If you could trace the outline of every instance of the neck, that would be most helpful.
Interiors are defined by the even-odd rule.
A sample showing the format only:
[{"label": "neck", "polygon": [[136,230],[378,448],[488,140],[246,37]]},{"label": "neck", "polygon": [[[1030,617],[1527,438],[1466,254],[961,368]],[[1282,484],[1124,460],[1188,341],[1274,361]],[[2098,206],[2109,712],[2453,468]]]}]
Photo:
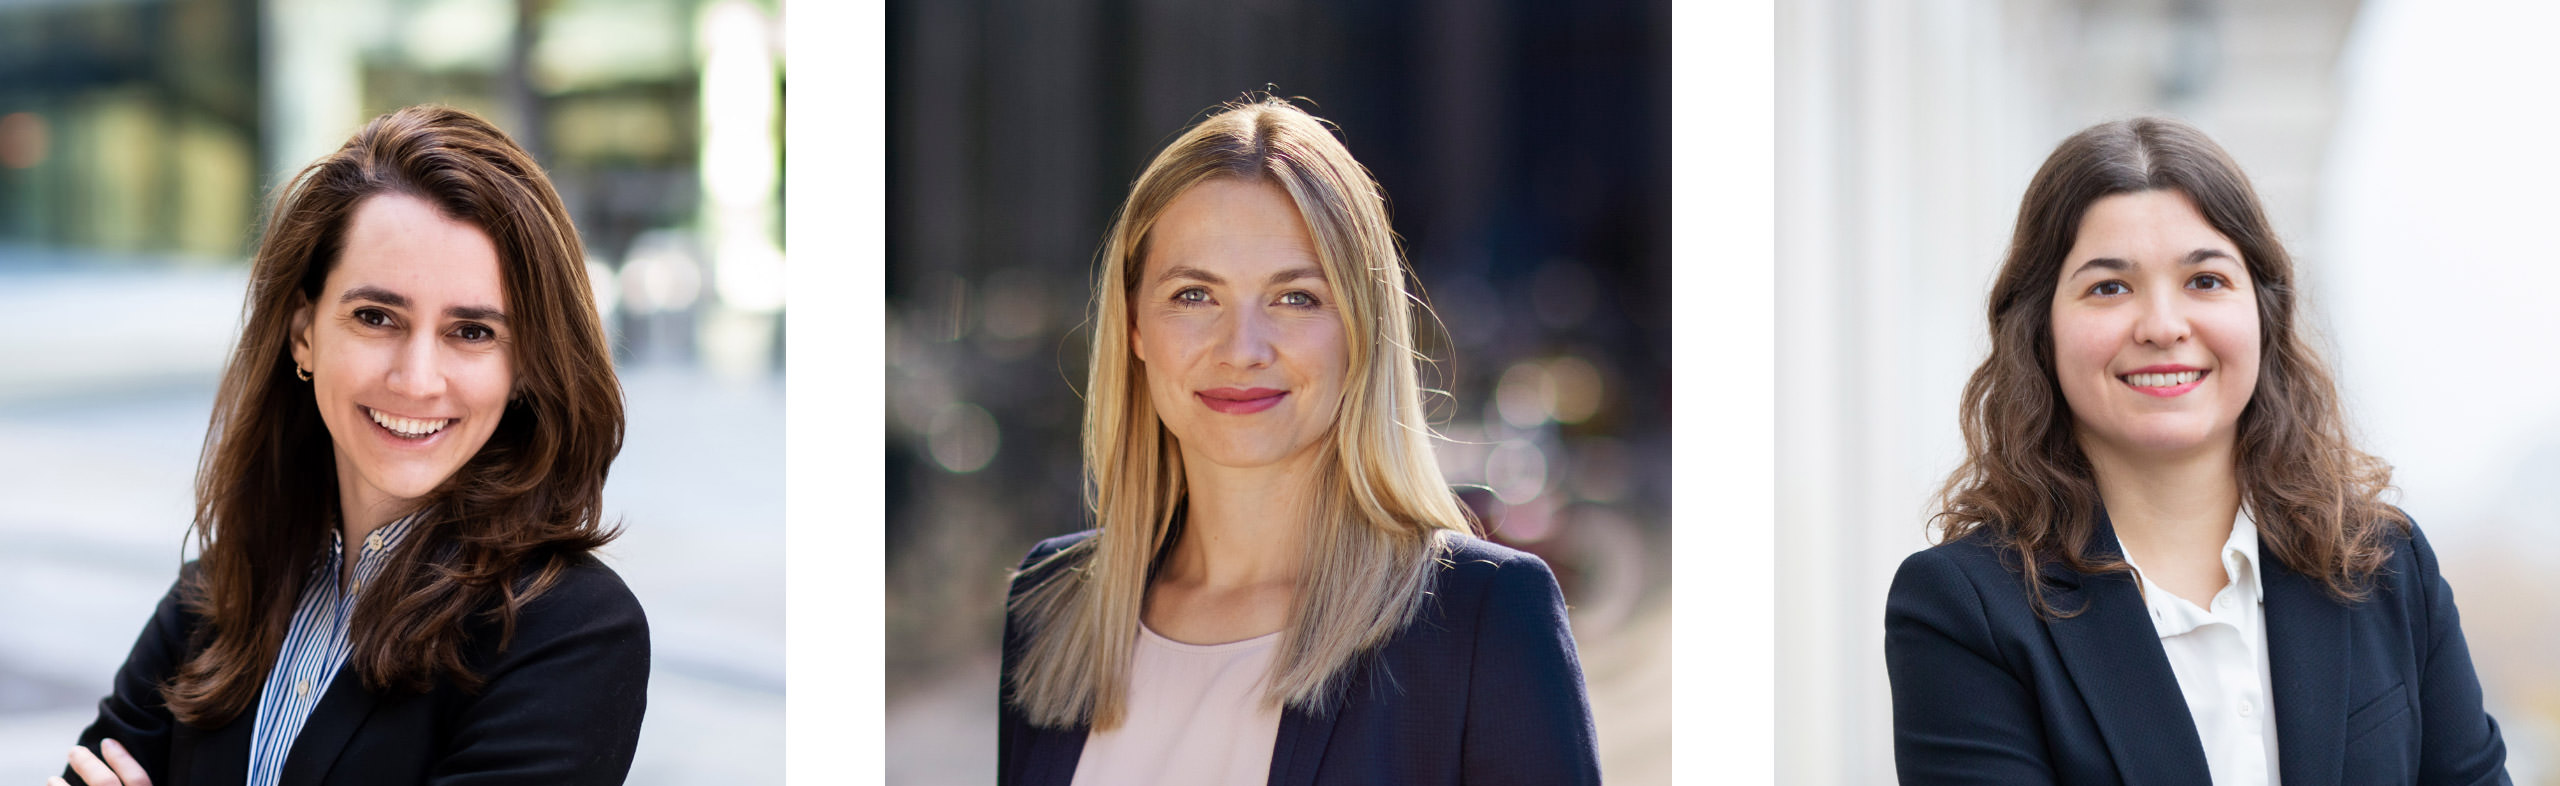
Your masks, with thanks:
[{"label": "neck", "polygon": [[1296,582],[1303,570],[1303,544],[1312,528],[1312,509],[1306,502],[1314,497],[1320,483],[1313,453],[1272,466],[1251,468],[1218,467],[1193,455],[1185,455],[1186,508],[1183,534],[1160,570],[1162,578],[1214,588]]},{"label": "neck", "polygon": [[409,512],[407,506],[388,503],[366,505],[342,495],[340,526],[340,532],[344,542],[350,545],[361,543],[367,536]]},{"label": "neck", "polygon": [[2229,537],[2241,504],[2236,472],[2235,447],[2228,442],[2184,455],[2161,457],[2133,457],[2101,449],[2083,440],[2083,450],[2090,460],[2101,497],[2118,538],[2127,550],[2144,554],[2177,554],[2218,549]]}]

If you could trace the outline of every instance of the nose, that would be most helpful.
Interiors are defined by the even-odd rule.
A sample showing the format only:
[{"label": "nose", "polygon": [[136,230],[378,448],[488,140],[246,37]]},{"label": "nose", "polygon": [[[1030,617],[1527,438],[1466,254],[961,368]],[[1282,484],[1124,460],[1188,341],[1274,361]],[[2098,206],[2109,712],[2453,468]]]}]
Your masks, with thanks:
[{"label": "nose", "polygon": [[415,331],[401,342],[391,365],[386,383],[388,389],[395,394],[411,400],[428,400],[439,396],[445,391],[445,379],[442,373],[438,336],[426,331]]},{"label": "nose", "polygon": [[2187,305],[2182,298],[2183,291],[2173,288],[2166,291],[2158,291],[2142,299],[2143,311],[2135,323],[2133,339],[2139,343],[2165,348],[2174,346],[2188,339],[2193,328],[2184,312]]},{"label": "nose", "polygon": [[1269,316],[1256,308],[1232,309],[1225,315],[1220,347],[1216,350],[1220,365],[1239,368],[1258,368],[1268,365],[1275,358],[1274,339],[1275,326]]}]

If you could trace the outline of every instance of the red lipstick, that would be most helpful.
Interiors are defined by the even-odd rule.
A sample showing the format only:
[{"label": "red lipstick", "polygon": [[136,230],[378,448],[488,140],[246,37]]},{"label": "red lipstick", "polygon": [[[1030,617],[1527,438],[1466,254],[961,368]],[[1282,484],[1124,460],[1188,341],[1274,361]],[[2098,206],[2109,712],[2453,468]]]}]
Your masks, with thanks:
[{"label": "red lipstick", "polygon": [[1195,392],[1195,396],[1206,406],[1219,413],[1240,415],[1256,413],[1273,407],[1287,395],[1286,391],[1262,388],[1219,388]]}]

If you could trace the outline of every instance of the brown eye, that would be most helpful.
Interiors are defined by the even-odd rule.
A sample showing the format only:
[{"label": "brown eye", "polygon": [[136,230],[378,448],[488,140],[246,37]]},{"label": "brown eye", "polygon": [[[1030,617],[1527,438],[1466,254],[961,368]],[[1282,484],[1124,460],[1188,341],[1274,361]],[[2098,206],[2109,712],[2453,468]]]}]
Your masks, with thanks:
[{"label": "brown eye", "polygon": [[390,315],[381,309],[367,307],[358,309],[353,313],[353,317],[359,322],[366,325],[376,327],[385,327],[390,325],[393,321]]},{"label": "brown eye", "polygon": [[476,324],[465,324],[456,328],[453,335],[465,341],[476,343],[495,339],[494,331],[482,325]]},{"label": "brown eye", "polygon": [[2130,293],[2129,287],[2118,281],[2103,281],[2090,288],[2089,294],[2105,297],[2110,297]]},{"label": "brown eye", "polygon": [[2225,289],[2230,287],[2230,281],[2217,274],[2204,274],[2198,276],[2190,282],[2189,286],[2193,288],[2208,290]]}]

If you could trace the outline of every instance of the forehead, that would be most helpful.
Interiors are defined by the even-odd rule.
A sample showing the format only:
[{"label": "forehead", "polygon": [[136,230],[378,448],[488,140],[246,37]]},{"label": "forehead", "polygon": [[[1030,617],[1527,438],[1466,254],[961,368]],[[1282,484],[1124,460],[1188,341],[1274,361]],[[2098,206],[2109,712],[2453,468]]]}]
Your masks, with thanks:
[{"label": "forehead", "polygon": [[1148,279],[1175,264],[1222,274],[1254,274],[1318,264],[1315,244],[1300,211],[1282,188],[1269,182],[1223,178],[1205,181],[1188,188],[1171,201],[1148,230],[1143,268]]},{"label": "forehead", "polygon": [[408,194],[388,193],[369,197],[358,204],[350,217],[342,249],[323,286],[331,292],[359,286],[383,287],[413,298],[447,302],[495,305],[502,299],[502,281],[498,253],[489,235],[475,225],[446,217],[427,202]]},{"label": "forehead", "polygon": [[2121,259],[2144,266],[2160,263],[2176,263],[2201,248],[2226,252],[2236,261],[2240,257],[2236,244],[2214,227],[2188,195],[2172,188],[2145,191],[2115,194],[2096,200],[2085,210],[2066,263],[2101,257]]}]

